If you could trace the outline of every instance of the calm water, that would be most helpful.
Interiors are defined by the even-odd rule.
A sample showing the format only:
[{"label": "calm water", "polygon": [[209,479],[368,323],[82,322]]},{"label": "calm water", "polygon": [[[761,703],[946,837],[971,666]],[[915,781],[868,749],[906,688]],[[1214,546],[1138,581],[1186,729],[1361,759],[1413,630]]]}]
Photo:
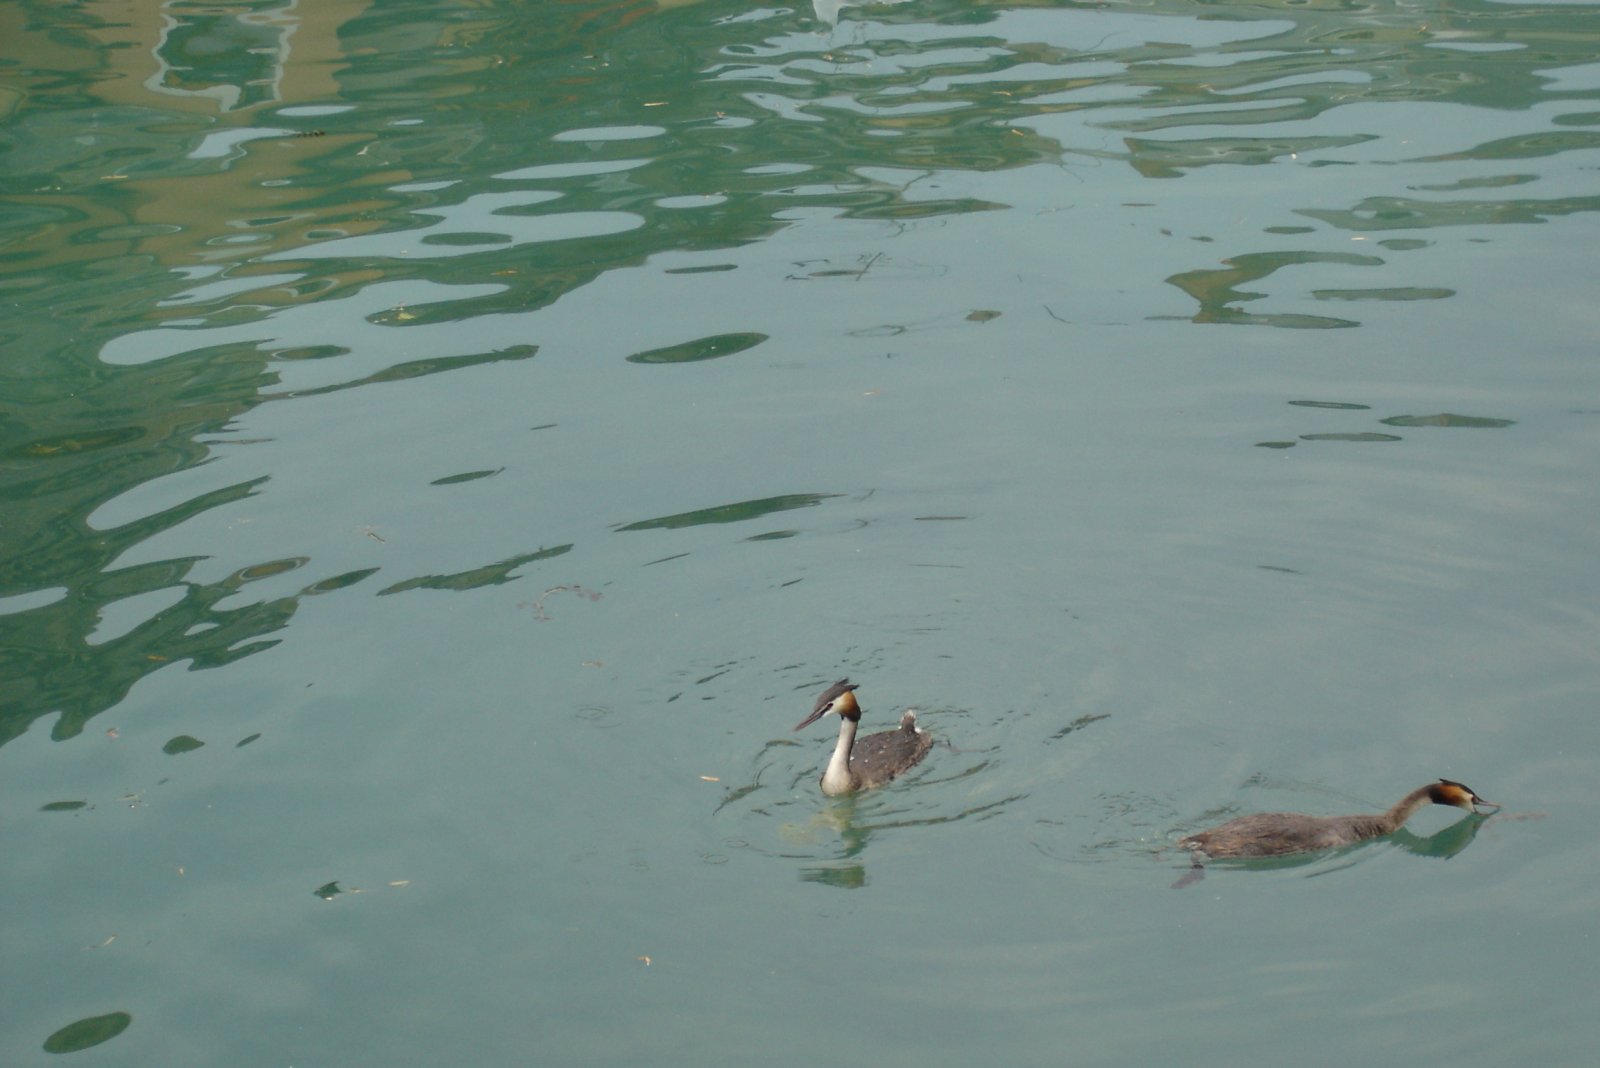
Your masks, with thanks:
[{"label": "calm water", "polygon": [[[862,7],[525,0],[28,3],[0,7],[0,849],[0,929],[7,974],[0,1063],[141,1065],[736,1064],[1581,1064],[1593,1057],[1600,972],[1597,488],[1600,459],[1600,21],[1588,3],[918,2]],[[1445,775],[1506,806],[1487,822],[1432,808],[1395,839],[1300,864],[1226,868],[1179,892],[1179,835],[1246,810],[1362,811]],[[851,801],[816,791],[829,728],[791,733],[823,685],[849,674],[874,727],[913,704],[943,745],[909,780]]]}]

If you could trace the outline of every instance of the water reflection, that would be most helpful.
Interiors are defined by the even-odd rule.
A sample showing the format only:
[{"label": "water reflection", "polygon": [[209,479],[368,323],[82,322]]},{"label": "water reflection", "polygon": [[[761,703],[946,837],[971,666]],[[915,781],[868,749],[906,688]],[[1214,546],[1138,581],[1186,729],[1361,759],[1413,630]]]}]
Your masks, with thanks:
[{"label": "water reflection", "polygon": [[[18,50],[37,57],[1,101],[15,151],[5,241],[7,395],[15,410],[0,439],[9,554],[0,567],[0,599],[67,591],[52,603],[0,616],[8,675],[28,682],[0,719],[0,744],[57,710],[62,738],[164,663],[216,666],[269,647],[305,595],[356,587],[374,568],[331,568],[296,594],[239,604],[250,570],[285,555],[227,561],[239,573],[217,582],[194,579],[195,555],[124,565],[134,547],[246,497],[276,504],[271,476],[230,479],[105,527],[93,518],[165,478],[211,461],[253,408],[524,360],[539,352],[545,312],[609,273],[640,270],[723,287],[735,253],[808,219],[884,223],[885,242],[964,215],[1150,206],[1207,174],[1278,176],[1245,225],[1191,226],[1192,253],[1127,259],[1146,274],[1132,309],[1146,315],[1164,286],[1184,294],[1195,324],[1350,329],[1364,305],[1452,299],[1452,289],[1393,255],[1428,247],[1415,233],[1548,222],[1600,209],[1600,200],[1562,164],[1595,151],[1591,39],[1568,31],[1578,7],[1460,3],[1422,23],[1405,4],[1157,5],[1136,11],[1027,0],[740,9],[664,4],[344,3],[224,10],[158,3],[114,19],[76,19],[54,4],[20,3],[4,22]],[[598,345],[646,373],[682,369],[780,339],[741,320],[682,336],[604,337]],[[794,281],[850,285],[943,275],[949,266],[884,252],[824,252],[790,269]],[[382,588],[478,589],[551,551],[532,545],[471,568],[424,566]],[[162,590],[171,600],[113,640],[92,641],[110,604]],[[1036,167],[1058,177],[1045,203],[1021,203],[981,177]],[[1084,178],[1112,166],[1129,190],[1112,201]],[[1374,431],[1315,431],[1296,440],[1389,440]],[[707,509],[621,527],[722,521]],[[1131,227],[1140,236],[1178,237],[1154,218]],[[684,300],[711,309],[722,289],[693,289]],[[1365,285],[1328,284],[1325,273],[1372,275]],[[1428,426],[1491,425],[1441,413]],[[1350,252],[1351,239],[1393,235]]]},{"label": "water reflection", "polygon": [[72,1053],[98,1046],[120,1035],[131,1025],[132,1017],[130,1013],[119,1011],[103,1015],[80,1019],[58,1030],[45,1039],[43,1047],[46,1052],[57,1054]]},{"label": "water reflection", "polygon": [[[1500,429],[1515,425],[1516,420],[1442,412],[1429,415],[1397,415],[1376,419],[1378,424],[1390,427],[1407,428]],[[1325,442],[1383,443],[1404,440],[1400,435],[1367,430],[1309,432],[1298,435],[1298,441]],[[1289,405],[1339,412],[1369,412],[1372,406],[1353,402],[1290,400]],[[1282,449],[1295,447],[1296,440],[1257,441],[1259,447]],[[1363,415],[1362,422],[1371,418]]]},{"label": "water reflection", "polygon": [[627,357],[628,362],[651,364],[696,362],[735,354],[755,347],[768,339],[768,335],[757,332],[743,332],[718,335],[633,354]]},{"label": "water reflection", "polygon": [[380,596],[421,589],[465,591],[512,581],[517,577],[512,573],[530,563],[562,555],[571,550],[572,545],[568,544],[516,555],[510,558],[456,573],[424,575],[411,578],[377,591]]},{"label": "water reflection", "polygon": [[813,10],[817,19],[831,27],[837,25],[841,14],[845,9],[853,7],[874,8],[909,2],[909,0],[812,0]]},{"label": "water reflection", "polygon": [[1434,415],[1420,416],[1405,415],[1390,417],[1379,421],[1386,425],[1405,427],[1492,428],[1497,429],[1514,425],[1514,420],[1475,416],[1469,416],[1450,413],[1439,413]]},{"label": "water reflection", "polygon": [[843,864],[802,869],[800,875],[801,881],[817,883],[839,889],[858,889],[867,886],[867,878],[865,866],[857,864]]},{"label": "water reflection", "polygon": [[1277,254],[1248,254],[1225,260],[1225,269],[1205,269],[1172,276],[1167,281],[1192,296],[1201,307],[1192,320],[1198,323],[1224,323],[1236,325],[1262,325],[1297,328],[1346,328],[1360,325],[1356,320],[1304,314],[1247,313],[1231,305],[1265,298],[1266,294],[1238,289],[1239,284],[1258,282],[1287,267],[1311,263],[1335,263],[1354,266],[1379,267],[1385,263],[1381,258],[1348,254],[1294,252]]},{"label": "water reflection", "polygon": [[[971,722],[966,710],[943,708],[918,717],[938,738],[924,762],[883,788],[832,798],[821,794],[818,781],[826,756],[816,747],[785,737],[768,740],[751,761],[752,769],[742,783],[726,783],[712,815],[739,823],[738,843],[757,853],[798,864],[798,878],[842,889],[868,886],[871,866],[869,848],[875,837],[975,819],[997,818],[1029,795],[1017,789],[995,798],[986,791],[996,770],[996,753],[959,748],[943,737],[955,724]],[[1058,733],[1057,738],[1105,717],[1086,715]],[[725,674],[719,670],[698,681],[704,683]],[[811,693],[816,685],[810,681],[799,689]],[[824,749],[831,753],[832,739]]]},{"label": "water reflection", "polygon": [[813,507],[839,494],[817,493],[800,493],[720,505],[684,513],[633,522],[616,528],[620,532],[679,528],[703,525],[741,522],[799,508]]},{"label": "water reflection", "polygon": [[1439,859],[1448,859],[1457,855],[1474,841],[1482,827],[1491,819],[1495,818],[1493,814],[1470,814],[1465,818],[1429,836],[1418,836],[1402,827],[1388,839],[1397,847],[1411,854]]},{"label": "water reflection", "polygon": [[[915,808],[908,803],[894,808],[863,808],[870,795],[855,795],[827,800],[826,807],[803,824],[789,824],[784,829],[784,838],[792,844],[819,842],[824,836],[836,839],[837,847],[825,852],[846,864],[835,863],[800,869],[801,881],[816,881],[849,888],[866,885],[866,849],[874,835],[889,830],[935,826],[975,818],[981,819],[997,816],[1009,806],[1024,799],[1027,793],[1019,793],[949,812],[927,812],[928,801],[919,798]],[[930,788],[941,782],[948,782],[979,774],[987,768],[987,762],[980,762],[944,780],[917,780],[917,786]],[[812,854],[785,853],[797,859],[810,859]],[[900,788],[909,788],[909,784],[898,781]]]},{"label": "water reflection", "polygon": [[[1249,532],[1289,527],[1290,573],[1344,565],[1303,498],[1340,502],[1363,545],[1394,557],[1395,517],[1323,481],[1253,504],[1213,476],[1211,403],[1251,372],[1276,426],[1261,430],[1311,456],[1341,461],[1416,461],[1425,450],[1388,439],[1505,449],[1536,434],[1456,435],[1450,429],[1530,422],[1549,383],[1443,372],[1449,391],[1388,391],[1369,354],[1415,354],[1350,329],[1477,308],[1456,294],[1485,263],[1527,265],[1528,233],[1571,241],[1597,207],[1592,5],[921,0],[913,5],[332,0],[203,10],[198,4],[23,1],[0,9],[0,33],[26,61],[0,88],[8,211],[0,218],[0,746],[49,716],[57,739],[80,733],[155,671],[229,669],[191,686],[281,707],[259,691],[343,673],[405,691],[405,671],[459,693],[428,716],[315,716],[322,735],[251,725],[164,724],[143,754],[193,780],[210,773],[216,820],[178,806],[138,813],[173,848],[203,848],[208,836],[252,843],[189,899],[125,895],[93,847],[27,852],[63,891],[18,961],[46,975],[104,885],[171,949],[149,977],[197,1004],[200,1028],[230,1018],[219,974],[269,993],[265,1003],[345,1005],[347,963],[394,978],[385,995],[428,997],[433,974],[469,977],[422,1029],[438,1048],[477,1042],[507,1018],[502,992],[540,989],[539,1040],[558,1061],[599,1063],[637,1052],[574,1037],[617,993],[603,941],[651,926],[682,928],[685,947],[723,905],[711,880],[772,904],[796,881],[887,888],[889,846],[933,870],[950,840],[1011,842],[1058,827],[1062,858],[1128,851],[1084,844],[1082,812],[1140,778],[1092,788],[1064,773],[1088,742],[1115,756],[1156,740],[1177,694],[1146,693],[1087,735],[1081,704],[1034,732],[990,730],[975,756],[936,750],[922,774],[871,797],[832,803],[817,793],[814,748],[764,747],[736,728],[671,704],[671,732],[635,711],[661,711],[676,665],[748,658],[745,695],[831,641],[859,642],[861,659],[975,657],[1028,627],[1056,647],[1095,626],[1108,661],[1161,662],[1173,691],[1209,683],[1235,607],[1287,622],[1351,612],[1350,594],[1251,594]],[[995,970],[1020,1033],[1042,1044],[1059,1020],[1128,1035],[1150,916],[1081,937],[1109,915],[1145,906],[1118,889],[1038,898],[1056,910],[1069,950],[1035,983],[1006,958]],[[434,856],[443,882],[487,865],[474,909],[436,908],[429,947],[358,930],[308,934],[278,899],[304,894],[337,871],[292,867],[324,835],[334,856],[414,848]],[[1030,935],[991,915],[923,961],[905,1018],[969,1005],[948,965]],[[688,877],[663,863],[646,894],[605,885],[600,864],[548,865],[607,841],[689,857]],[[1461,587],[1496,645],[1546,606],[1502,600],[1518,574],[1476,567]],[[704,1033],[692,986],[637,988],[642,1029],[684,1049],[677,1031]],[[993,659],[996,692],[1048,684],[1072,662],[1026,642]],[[114,797],[64,778],[17,809],[53,834],[78,833],[109,814],[27,813],[49,799]],[[816,420],[883,386],[835,469]],[[545,641],[497,662],[485,606]],[[559,756],[562,737],[591,739],[615,794]],[[264,728],[288,747],[254,746],[239,791],[217,762]],[[735,772],[688,795],[654,777],[661,766]],[[1210,996],[1180,960],[1158,992],[1180,1006]],[[1362,615],[1408,640],[1449,640],[1409,613]],[[1075,977],[1108,964],[1103,1000],[1062,1010]],[[243,1049],[274,1030],[275,1018],[199,1036]],[[576,711],[547,717],[536,751],[516,752],[532,704]],[[701,940],[701,973],[730,977],[762,954],[729,959]],[[271,923],[254,945],[233,937],[230,903]],[[1523,657],[1536,696],[1583,690]],[[869,608],[850,604],[862,582],[913,576]],[[394,509],[327,514],[374,484]],[[997,873],[977,864],[939,892],[986,889]],[[84,1012],[31,1009],[37,1039]],[[1561,575],[1548,553],[1527,555],[1529,587]],[[1180,390],[1157,378],[1184,352],[1197,372]],[[756,939],[815,933],[802,924],[748,924]],[[1316,644],[1313,671],[1364,647]],[[314,1039],[396,1041],[308,1024]],[[209,748],[162,756],[180,729]],[[318,895],[349,907],[355,888],[324,882]],[[1078,617],[1039,607],[1068,588]],[[824,516],[840,539],[794,535]],[[941,403],[970,390],[971,420]],[[503,591],[541,567],[574,569]]]}]

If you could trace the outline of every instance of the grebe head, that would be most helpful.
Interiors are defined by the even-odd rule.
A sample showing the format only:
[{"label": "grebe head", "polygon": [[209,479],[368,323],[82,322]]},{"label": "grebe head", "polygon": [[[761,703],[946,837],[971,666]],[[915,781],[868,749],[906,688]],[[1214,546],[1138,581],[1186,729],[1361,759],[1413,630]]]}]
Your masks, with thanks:
[{"label": "grebe head", "polygon": [[1441,778],[1438,783],[1432,786],[1429,791],[1429,798],[1435,804],[1453,806],[1475,812],[1480,811],[1480,806],[1493,810],[1498,810],[1500,806],[1482,799],[1470,788],[1461,783]]},{"label": "grebe head", "polygon": [[819,697],[813,711],[793,729],[799,731],[829,713],[836,713],[842,717],[859,719],[860,710],[852,692],[858,687],[845,679],[841,679],[830,687]]}]

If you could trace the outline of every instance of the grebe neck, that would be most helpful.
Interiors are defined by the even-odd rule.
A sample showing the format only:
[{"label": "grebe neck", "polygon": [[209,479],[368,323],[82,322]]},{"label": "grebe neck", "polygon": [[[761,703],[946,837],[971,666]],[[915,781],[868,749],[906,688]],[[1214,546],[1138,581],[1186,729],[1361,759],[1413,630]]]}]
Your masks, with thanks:
[{"label": "grebe neck", "polygon": [[1385,829],[1383,833],[1391,833],[1403,826],[1416,811],[1432,801],[1431,794],[1433,787],[1432,784],[1411,791],[1380,818]]},{"label": "grebe neck", "polygon": [[821,787],[824,794],[834,795],[852,792],[854,785],[849,766],[849,760],[858,728],[858,720],[848,716],[841,716],[840,731],[836,745],[821,779]]}]

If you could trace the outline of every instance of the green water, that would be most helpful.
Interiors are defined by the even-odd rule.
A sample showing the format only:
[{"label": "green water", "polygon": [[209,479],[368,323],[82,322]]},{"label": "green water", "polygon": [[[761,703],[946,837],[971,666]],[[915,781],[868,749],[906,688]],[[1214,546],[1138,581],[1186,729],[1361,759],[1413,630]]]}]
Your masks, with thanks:
[{"label": "green water", "polygon": [[[1600,343],[1600,39],[1593,4],[914,2],[864,7],[574,2],[30,3],[0,8],[0,945],[7,967],[0,1063],[141,1065],[562,1064],[1587,1064],[1597,1041],[1597,881]],[[1248,810],[1368,811],[1442,775],[1506,806],[1485,822],[1430,808],[1394,839],[1296,864],[1225,867],[1178,891],[1180,835]],[[856,800],[819,795],[828,727],[791,732],[827,682],[851,676],[872,730],[912,705],[942,744],[912,776]]]}]

